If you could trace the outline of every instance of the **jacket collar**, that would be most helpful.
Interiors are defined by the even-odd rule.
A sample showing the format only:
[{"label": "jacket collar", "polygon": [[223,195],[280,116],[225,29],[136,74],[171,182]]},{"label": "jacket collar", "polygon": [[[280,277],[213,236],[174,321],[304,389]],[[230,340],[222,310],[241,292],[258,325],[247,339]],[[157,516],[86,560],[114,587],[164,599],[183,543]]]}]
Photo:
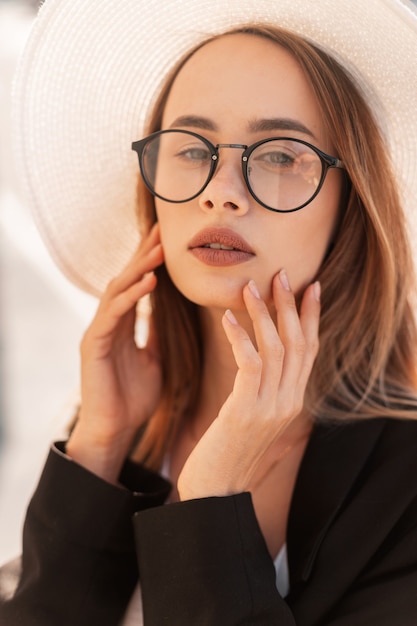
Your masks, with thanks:
[{"label": "jacket collar", "polygon": [[319,548],[326,534],[373,449],[382,431],[385,419],[368,419],[335,423],[318,423],[314,428],[299,471],[290,510],[287,534],[287,545],[291,588],[294,589],[298,583],[307,581],[310,576]]}]

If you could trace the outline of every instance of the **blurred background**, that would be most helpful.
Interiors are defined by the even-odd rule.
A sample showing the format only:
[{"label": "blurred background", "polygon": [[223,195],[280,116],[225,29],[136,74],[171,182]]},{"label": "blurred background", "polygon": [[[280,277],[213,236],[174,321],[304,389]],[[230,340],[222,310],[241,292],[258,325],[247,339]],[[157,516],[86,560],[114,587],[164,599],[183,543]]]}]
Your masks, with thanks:
[{"label": "blurred background", "polygon": [[78,348],[81,337],[95,310],[96,301],[77,290],[55,268],[39,237],[19,191],[18,178],[11,153],[10,132],[10,95],[14,69],[39,5],[39,0],[0,0],[0,564],[20,553],[21,531],[27,503],[39,477],[51,440],[63,436],[77,397],[79,369]]},{"label": "blurred background", "polygon": [[37,0],[0,0],[0,564],[20,553],[21,530],[27,503],[37,482],[51,441],[63,435],[77,397],[78,385],[78,347],[83,332],[94,312],[96,301],[73,287],[54,266],[39,237],[19,192],[18,178],[11,153],[10,136],[10,94],[14,70],[39,4]]}]

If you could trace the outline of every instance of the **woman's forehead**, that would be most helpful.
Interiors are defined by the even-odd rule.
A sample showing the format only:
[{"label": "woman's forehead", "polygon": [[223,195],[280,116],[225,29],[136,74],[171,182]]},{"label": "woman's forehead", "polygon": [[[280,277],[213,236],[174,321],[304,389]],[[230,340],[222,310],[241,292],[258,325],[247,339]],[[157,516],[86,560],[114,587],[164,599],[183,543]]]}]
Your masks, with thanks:
[{"label": "woman's forehead", "polygon": [[181,79],[186,81],[191,76],[201,84],[208,76],[216,85],[226,81],[234,83],[255,78],[251,75],[255,72],[261,78],[272,73],[278,77],[286,72],[297,73],[301,71],[299,64],[290,53],[277,43],[266,37],[260,35],[248,33],[233,33],[220,36],[199,48],[185,63],[173,83],[179,83]]},{"label": "woman's forehead", "polygon": [[211,120],[218,126],[237,124],[253,125],[254,120],[283,118],[298,120],[308,127],[314,135],[322,136],[318,104],[309,82],[306,78],[300,65],[288,51],[278,44],[264,37],[250,34],[239,33],[224,35],[200,48],[184,65],[174,80],[165,108],[163,120],[163,127],[170,127],[178,117],[197,115]]}]

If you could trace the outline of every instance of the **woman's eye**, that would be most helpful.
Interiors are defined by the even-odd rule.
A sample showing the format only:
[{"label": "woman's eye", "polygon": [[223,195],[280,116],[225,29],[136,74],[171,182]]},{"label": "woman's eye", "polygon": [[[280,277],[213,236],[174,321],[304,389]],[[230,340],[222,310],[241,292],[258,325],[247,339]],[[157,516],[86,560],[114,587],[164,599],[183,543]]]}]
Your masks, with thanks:
[{"label": "woman's eye", "polygon": [[199,147],[194,148],[188,148],[178,151],[175,156],[178,158],[191,162],[195,163],[202,162],[208,162],[211,158],[211,154],[207,149]]},{"label": "woman's eye", "polygon": [[271,163],[282,165],[286,165],[293,164],[295,161],[294,157],[284,152],[273,152],[275,153],[271,153],[270,158]]},{"label": "woman's eye", "polygon": [[256,161],[259,161],[269,166],[287,166],[285,167],[293,166],[295,162],[295,157],[292,155],[282,151],[271,151],[260,154],[256,156]]}]

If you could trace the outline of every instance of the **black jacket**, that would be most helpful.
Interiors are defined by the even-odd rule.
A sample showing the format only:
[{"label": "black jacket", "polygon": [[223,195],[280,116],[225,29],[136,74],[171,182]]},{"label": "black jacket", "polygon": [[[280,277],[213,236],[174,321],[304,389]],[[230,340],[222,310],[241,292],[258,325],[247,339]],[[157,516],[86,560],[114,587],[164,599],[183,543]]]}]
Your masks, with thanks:
[{"label": "black jacket", "polygon": [[140,573],[146,626],[275,626],[417,626],[417,422],[376,419],[334,426],[321,424],[315,427],[300,468],[290,511],[287,540],[291,593],[283,600],[275,587],[275,571],[254,514],[250,494],[195,500],[160,507],[169,493],[169,484],[157,475],[127,462],[120,480],[128,489],[113,487],[84,470],[55,449],[50,453],[39,485],[29,507],[25,525],[21,580],[15,594],[0,605],[0,626],[118,626]]}]

